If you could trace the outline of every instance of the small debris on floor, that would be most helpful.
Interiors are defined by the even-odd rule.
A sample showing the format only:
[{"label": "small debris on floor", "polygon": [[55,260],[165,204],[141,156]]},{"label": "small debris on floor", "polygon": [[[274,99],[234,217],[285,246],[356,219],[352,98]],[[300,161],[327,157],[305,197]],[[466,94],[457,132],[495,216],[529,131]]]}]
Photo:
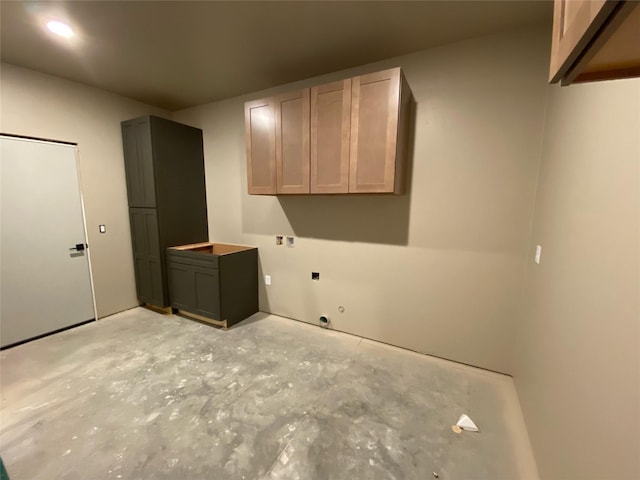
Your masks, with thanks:
[{"label": "small debris on floor", "polygon": [[476,432],[479,432],[479,428],[476,425],[470,418],[470,417],[465,414],[462,414],[456,424],[459,427],[464,430]]},{"label": "small debris on floor", "polygon": [[434,472],[433,471],[433,475],[435,478],[439,478],[439,477],[438,473]]},{"label": "small debris on floor", "polygon": [[461,428],[457,425],[452,425],[451,428],[453,432],[458,434],[462,432],[462,428]]}]

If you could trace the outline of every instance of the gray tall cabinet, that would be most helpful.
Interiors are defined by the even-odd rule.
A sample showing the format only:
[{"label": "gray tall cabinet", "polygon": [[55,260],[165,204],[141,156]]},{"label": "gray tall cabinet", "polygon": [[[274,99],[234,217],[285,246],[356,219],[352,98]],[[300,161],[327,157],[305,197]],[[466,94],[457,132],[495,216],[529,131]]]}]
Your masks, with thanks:
[{"label": "gray tall cabinet", "polygon": [[208,241],[208,236],[203,153],[202,130],[154,116],[145,116],[122,122],[123,143],[137,295],[140,302],[160,307],[169,307],[167,275],[165,255],[167,247]]}]

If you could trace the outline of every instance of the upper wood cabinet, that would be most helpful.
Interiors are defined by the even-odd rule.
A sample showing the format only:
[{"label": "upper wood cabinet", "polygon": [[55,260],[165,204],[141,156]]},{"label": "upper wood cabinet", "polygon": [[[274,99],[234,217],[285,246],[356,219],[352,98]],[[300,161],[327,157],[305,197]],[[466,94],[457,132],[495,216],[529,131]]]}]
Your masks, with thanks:
[{"label": "upper wood cabinet", "polygon": [[[349,193],[402,193],[403,167],[403,133],[399,127],[407,123],[401,120],[401,112],[406,116],[408,112],[401,101],[404,81],[400,69],[393,69],[353,78],[352,91]],[[408,89],[404,84],[405,102],[408,101],[407,93]]]},{"label": "upper wood cabinet", "polygon": [[268,98],[245,103],[245,127],[246,147],[248,190],[248,194],[276,194],[276,166],[274,112],[274,98]]},{"label": "upper wood cabinet", "polygon": [[310,135],[309,124],[310,93],[309,88],[276,96],[275,107],[275,146],[277,181],[276,194],[301,194],[310,192],[310,160],[309,139]]},{"label": "upper wood cabinet", "polygon": [[634,1],[606,0],[554,0],[554,19],[550,68],[550,82],[555,83],[559,81],[564,85],[581,82],[640,76],[640,2]]},{"label": "upper wood cabinet", "polygon": [[[245,110],[249,194],[278,194],[403,193],[410,109],[411,92],[399,67],[280,95],[276,97],[247,103]],[[272,135],[274,139],[274,154],[270,149]]]},{"label": "upper wood cabinet", "polygon": [[311,193],[322,193],[326,194],[341,193],[349,193],[349,162],[350,140],[351,104],[351,79],[347,79],[311,88]]}]

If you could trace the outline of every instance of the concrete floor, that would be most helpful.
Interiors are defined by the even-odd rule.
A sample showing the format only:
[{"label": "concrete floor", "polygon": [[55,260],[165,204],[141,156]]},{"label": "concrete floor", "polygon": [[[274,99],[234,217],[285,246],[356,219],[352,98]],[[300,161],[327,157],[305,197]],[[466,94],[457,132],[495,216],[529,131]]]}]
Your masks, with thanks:
[{"label": "concrete floor", "polygon": [[[304,479],[433,479],[436,472],[440,479],[536,479],[536,473],[511,378],[261,313],[225,332],[177,316],[162,316],[138,307],[112,317],[1,352],[0,451],[12,480],[121,479]],[[482,432],[455,434],[450,428],[462,413],[468,413]]]}]

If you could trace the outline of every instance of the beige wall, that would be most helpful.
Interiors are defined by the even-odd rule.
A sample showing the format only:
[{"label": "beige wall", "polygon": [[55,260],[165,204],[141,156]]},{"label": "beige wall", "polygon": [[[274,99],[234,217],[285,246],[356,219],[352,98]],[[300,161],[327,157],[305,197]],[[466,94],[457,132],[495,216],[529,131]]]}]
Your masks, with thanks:
[{"label": "beige wall", "polygon": [[[532,241],[529,254],[523,315],[516,347],[515,380],[542,479],[605,479],[628,480],[640,478],[640,168],[640,80],[625,80],[585,85],[573,85],[567,88],[550,87]],[[532,262],[536,243],[543,247],[540,266]]]},{"label": "beige wall", "polygon": [[[260,309],[311,323],[322,314],[329,314],[334,328],[419,351],[503,372],[510,372],[513,338],[532,215],[546,92],[547,29],[534,29],[466,41],[255,94],[176,112],[172,118],[204,129],[210,239],[259,246],[262,273],[272,275],[272,286],[261,284]],[[243,111],[243,102],[280,91],[393,66],[402,66],[417,102],[410,193],[404,196],[317,196],[267,197],[247,195]],[[294,249],[275,246],[275,234],[295,235]],[[320,271],[320,282],[311,281],[311,271]]]},{"label": "beige wall", "polygon": [[[0,132],[78,143],[81,179],[84,198],[98,314],[102,317],[137,305],[128,215],[120,121],[150,113],[167,117],[168,112],[94,88],[3,63],[0,72]],[[98,234],[98,224],[107,224],[107,234]]]}]

